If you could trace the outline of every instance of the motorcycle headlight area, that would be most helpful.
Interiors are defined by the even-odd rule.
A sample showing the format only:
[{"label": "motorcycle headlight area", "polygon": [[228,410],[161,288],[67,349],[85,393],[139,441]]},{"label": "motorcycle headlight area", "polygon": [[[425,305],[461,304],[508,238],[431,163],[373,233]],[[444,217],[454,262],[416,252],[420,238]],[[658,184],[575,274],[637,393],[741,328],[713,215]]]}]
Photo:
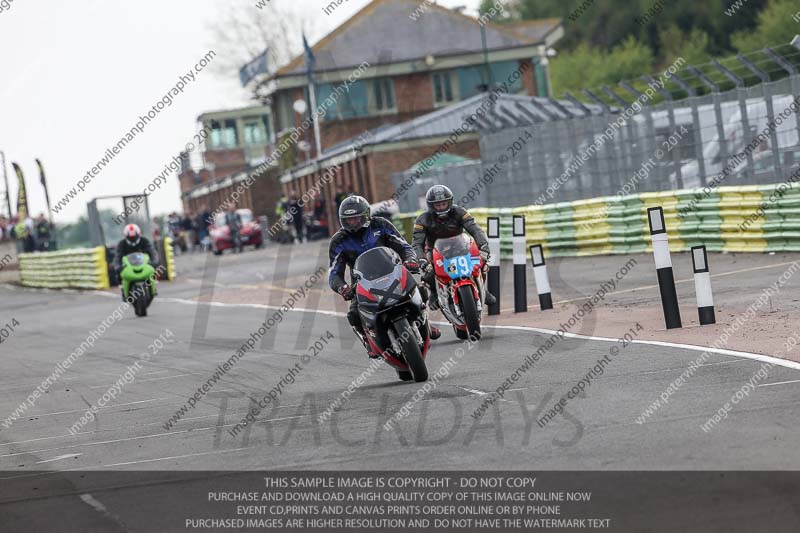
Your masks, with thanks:
[{"label": "motorcycle headlight area", "polygon": [[415,306],[420,307],[422,306],[422,298],[418,287],[415,287],[411,295],[411,301]]}]

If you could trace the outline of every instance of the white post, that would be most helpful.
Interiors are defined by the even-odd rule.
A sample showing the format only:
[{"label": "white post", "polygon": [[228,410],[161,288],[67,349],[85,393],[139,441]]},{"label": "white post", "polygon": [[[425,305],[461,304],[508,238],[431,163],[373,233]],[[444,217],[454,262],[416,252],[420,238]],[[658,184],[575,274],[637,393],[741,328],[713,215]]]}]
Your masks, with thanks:
[{"label": "white post", "polygon": [[698,310],[700,325],[715,324],[715,314],[706,249],[705,245],[691,247]]},{"label": "white post", "polygon": [[513,247],[514,285],[515,313],[523,312],[527,311],[526,263],[525,250],[526,243],[525,232],[525,217],[520,215],[513,215],[513,232],[512,243]]},{"label": "white post", "polygon": [[500,295],[501,291],[500,272],[501,261],[500,256],[501,252],[500,233],[500,221],[499,217],[487,217],[487,234],[490,250],[489,269],[487,279],[487,288],[490,294],[494,295],[496,300],[494,304],[488,306],[488,315],[496,315],[500,314]]},{"label": "white post", "polygon": [[530,247],[530,252],[534,273],[534,277],[541,310],[547,310],[553,308],[550,285],[542,247],[540,243]]},{"label": "white post", "polygon": [[664,315],[667,329],[681,328],[682,326],[668,242],[667,233],[662,207],[651,207],[647,211],[656,268]]}]

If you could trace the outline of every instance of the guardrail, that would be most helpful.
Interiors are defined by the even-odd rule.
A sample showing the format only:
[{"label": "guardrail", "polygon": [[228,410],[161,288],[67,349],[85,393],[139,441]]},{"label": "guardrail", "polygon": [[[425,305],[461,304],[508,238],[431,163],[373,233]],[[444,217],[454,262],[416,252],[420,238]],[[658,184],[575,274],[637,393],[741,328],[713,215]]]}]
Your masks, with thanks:
[{"label": "guardrail", "polygon": [[[469,211],[485,229],[487,216],[499,216],[501,221],[501,258],[510,258],[512,251],[512,215],[525,215],[527,246],[541,243],[548,257],[644,253],[652,250],[649,235],[646,213],[648,207],[663,206],[671,251],[688,251],[692,246],[705,245],[709,251],[751,252],[800,251],[800,188],[782,184],[719,187],[706,194],[700,189],[645,193],[514,208],[477,208]],[[395,215],[394,221],[410,240],[414,220],[419,213]],[[769,198],[780,188],[786,191],[772,203]],[[764,202],[768,204],[763,216],[756,215]]]},{"label": "guardrail", "polygon": [[20,280],[23,286],[57,288],[105,289],[110,287],[105,247],[100,246],[93,248],[86,248],[72,249],[62,251],[19,254]]}]

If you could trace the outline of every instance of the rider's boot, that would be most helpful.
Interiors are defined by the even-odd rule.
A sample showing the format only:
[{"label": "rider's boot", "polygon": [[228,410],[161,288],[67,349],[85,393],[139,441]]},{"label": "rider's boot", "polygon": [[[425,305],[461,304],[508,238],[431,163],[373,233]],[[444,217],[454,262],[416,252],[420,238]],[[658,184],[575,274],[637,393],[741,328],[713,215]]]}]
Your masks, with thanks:
[{"label": "rider's boot", "polygon": [[439,309],[438,290],[429,290],[428,307],[430,310],[435,311]]},{"label": "rider's boot", "polygon": [[377,359],[381,358],[381,354],[375,354],[366,339],[366,334],[363,329],[363,326],[351,326],[354,332],[359,339],[362,343],[364,347],[367,351],[369,358],[373,359]]}]

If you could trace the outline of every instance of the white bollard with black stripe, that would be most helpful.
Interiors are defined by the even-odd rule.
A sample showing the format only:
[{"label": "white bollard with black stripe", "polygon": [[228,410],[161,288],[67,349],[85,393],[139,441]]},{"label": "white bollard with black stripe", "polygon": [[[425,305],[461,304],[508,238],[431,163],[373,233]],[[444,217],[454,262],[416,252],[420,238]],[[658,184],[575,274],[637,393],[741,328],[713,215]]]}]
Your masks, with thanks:
[{"label": "white bollard with black stripe", "polygon": [[530,247],[530,252],[534,274],[534,278],[538,295],[541,310],[547,310],[553,308],[550,285],[542,247],[540,243]]},{"label": "white bollard with black stripe", "polygon": [[666,227],[662,207],[652,207],[647,209],[648,219],[658,280],[666,326],[667,329],[681,328],[682,326],[670,254]]},{"label": "white bollard with black stripe", "polygon": [[526,245],[525,232],[525,217],[520,215],[513,215],[512,235],[513,259],[514,295],[515,313],[523,312],[527,312],[527,293],[526,270],[527,264],[525,250]]},{"label": "white bollard with black stripe", "polygon": [[715,315],[706,248],[704,244],[700,246],[695,246],[691,248],[698,310],[700,325],[716,324]]},{"label": "white bollard with black stripe", "polygon": [[488,306],[488,315],[496,315],[500,314],[500,296],[501,292],[500,269],[501,265],[500,258],[501,249],[500,236],[500,221],[499,217],[487,217],[487,234],[490,251],[489,266],[487,278],[487,289],[489,293],[495,296],[496,302]]}]

